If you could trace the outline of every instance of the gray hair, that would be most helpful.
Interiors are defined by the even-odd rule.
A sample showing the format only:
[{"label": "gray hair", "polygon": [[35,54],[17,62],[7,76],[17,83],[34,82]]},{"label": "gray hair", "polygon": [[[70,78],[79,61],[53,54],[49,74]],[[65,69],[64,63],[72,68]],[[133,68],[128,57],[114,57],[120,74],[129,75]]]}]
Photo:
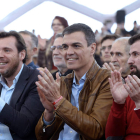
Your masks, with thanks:
[{"label": "gray hair", "polygon": [[117,39],[113,42],[113,44],[116,43],[121,43],[122,45],[123,46],[124,46],[127,53],[129,54],[130,49],[130,45],[128,41],[130,38],[131,37],[121,37]]},{"label": "gray hair", "polygon": [[31,37],[32,41],[32,48],[34,48],[38,46],[38,38],[32,33],[26,30],[25,31],[21,31],[18,33],[28,35]]}]

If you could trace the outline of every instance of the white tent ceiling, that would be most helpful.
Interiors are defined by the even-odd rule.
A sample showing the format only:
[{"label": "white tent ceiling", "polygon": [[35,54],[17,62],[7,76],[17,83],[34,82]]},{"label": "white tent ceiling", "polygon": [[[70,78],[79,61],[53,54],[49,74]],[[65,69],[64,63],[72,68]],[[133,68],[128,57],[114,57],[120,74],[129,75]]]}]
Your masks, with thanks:
[{"label": "white tent ceiling", "polygon": [[[139,17],[140,9],[140,0],[86,0],[26,0],[22,1],[16,0],[0,0],[1,4],[0,5],[0,30],[30,30],[35,29],[36,33],[48,38],[49,37],[51,36],[52,32],[50,28],[52,20],[56,15],[65,17],[68,21],[69,25],[74,23],[77,22],[83,22],[94,28],[93,30],[101,28],[103,22],[107,20],[111,20],[112,22],[111,21],[110,27],[114,24],[115,20],[115,15],[117,10],[124,9],[126,12],[127,17],[133,13],[135,12],[135,18],[133,14],[133,18],[131,18],[132,25],[131,28],[133,27],[133,21],[135,20],[139,21]],[[126,20],[126,24],[131,22]]]}]

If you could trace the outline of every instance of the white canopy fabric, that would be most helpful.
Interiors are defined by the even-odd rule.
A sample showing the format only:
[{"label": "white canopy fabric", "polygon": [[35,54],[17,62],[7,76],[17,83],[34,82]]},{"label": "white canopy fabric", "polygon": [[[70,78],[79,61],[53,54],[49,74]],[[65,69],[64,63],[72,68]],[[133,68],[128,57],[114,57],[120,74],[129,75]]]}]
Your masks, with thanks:
[{"label": "white canopy fabric", "polygon": [[7,30],[5,31],[14,30],[19,31],[23,30],[27,30],[31,31],[34,29],[36,35],[40,34],[43,38],[47,38],[51,37],[53,33],[51,28],[51,24],[54,17],[56,16],[60,16],[65,17],[68,21],[69,25],[73,24],[74,23],[84,23],[88,25],[95,31],[96,29],[100,31],[103,24],[106,20],[111,20],[110,27],[113,33],[116,27],[115,20],[116,11],[122,9],[126,11],[126,19],[125,26],[126,30],[131,30],[133,27],[133,22],[136,20],[138,24],[140,24],[140,20],[139,16],[140,10],[140,0],[85,0],[21,0],[0,0],[1,4],[0,5],[0,30]]}]

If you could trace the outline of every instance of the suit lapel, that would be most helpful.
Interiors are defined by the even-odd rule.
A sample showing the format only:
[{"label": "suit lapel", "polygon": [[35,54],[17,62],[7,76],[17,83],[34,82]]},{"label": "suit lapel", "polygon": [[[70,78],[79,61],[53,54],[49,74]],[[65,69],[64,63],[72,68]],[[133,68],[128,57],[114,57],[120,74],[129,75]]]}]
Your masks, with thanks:
[{"label": "suit lapel", "polygon": [[0,83],[0,97],[1,95],[2,87],[3,87]]},{"label": "suit lapel", "polygon": [[11,106],[14,108],[15,108],[15,106],[18,100],[22,94],[25,87],[28,82],[27,80],[29,76],[29,69],[25,64],[23,68],[23,69],[17,83],[14,91],[11,98],[10,105]]}]

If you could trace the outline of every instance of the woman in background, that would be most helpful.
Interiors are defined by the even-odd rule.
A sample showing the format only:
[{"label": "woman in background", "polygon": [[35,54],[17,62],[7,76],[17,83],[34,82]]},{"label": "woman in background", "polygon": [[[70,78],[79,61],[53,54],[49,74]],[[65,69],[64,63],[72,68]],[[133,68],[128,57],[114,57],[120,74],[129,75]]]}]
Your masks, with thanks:
[{"label": "woman in background", "polygon": [[42,68],[47,67],[48,70],[52,72],[56,71],[58,69],[53,65],[52,54],[51,50],[50,48],[53,44],[55,37],[56,34],[61,33],[62,33],[65,28],[68,27],[68,23],[66,19],[62,17],[58,16],[56,16],[53,20],[52,24],[51,26],[54,32],[54,34],[50,39],[46,41],[45,39],[41,39],[41,38],[42,37],[38,36],[39,45],[38,60],[38,66],[42,67],[44,67]]}]

